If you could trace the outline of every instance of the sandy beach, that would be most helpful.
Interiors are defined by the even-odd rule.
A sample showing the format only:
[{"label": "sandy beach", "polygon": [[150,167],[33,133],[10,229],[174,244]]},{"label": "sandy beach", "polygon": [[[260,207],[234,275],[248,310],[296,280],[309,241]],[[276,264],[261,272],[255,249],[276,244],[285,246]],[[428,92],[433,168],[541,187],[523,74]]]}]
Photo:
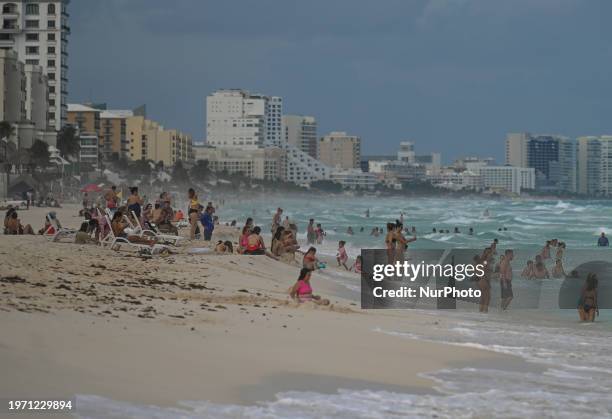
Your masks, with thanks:
[{"label": "sandy beach", "polygon": [[[0,243],[0,358],[3,364],[0,393],[9,397],[70,397],[89,394],[138,403],[168,406],[183,400],[205,400],[221,403],[247,404],[271,399],[280,391],[301,390],[332,393],[340,389],[382,389],[405,393],[433,392],[433,382],[419,374],[451,366],[491,364],[515,369],[524,363],[517,358],[479,350],[390,336],[377,331],[400,327],[424,333],[446,320],[410,313],[408,326],[405,313],[389,311],[362,311],[357,303],[343,298],[334,284],[313,276],[314,290],[332,301],[330,308],[292,302],[286,292],[295,281],[298,268],[261,256],[187,254],[189,248],[202,246],[201,242],[188,243],[175,255],[163,258],[143,259],[128,252],[117,252],[91,245],[52,242],[42,236],[2,236]],[[47,209],[38,208],[20,212],[21,221],[39,229]],[[76,205],[57,210],[64,226],[77,227]],[[231,235],[229,228],[221,228],[217,235]]]}]

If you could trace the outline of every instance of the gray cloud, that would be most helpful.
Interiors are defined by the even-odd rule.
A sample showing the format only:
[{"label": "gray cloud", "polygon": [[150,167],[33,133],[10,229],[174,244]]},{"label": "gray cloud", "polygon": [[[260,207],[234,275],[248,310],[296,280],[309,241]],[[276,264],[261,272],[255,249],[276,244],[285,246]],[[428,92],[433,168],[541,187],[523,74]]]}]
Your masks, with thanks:
[{"label": "gray cloud", "polygon": [[296,2],[284,0],[237,1],[181,0],[78,0],[70,3],[73,31],[70,46],[70,100],[104,100],[116,107],[130,107],[146,101],[152,117],[203,138],[204,96],[219,87],[243,87],[285,97],[287,112],[314,114],[319,120],[322,132],[340,128],[363,136],[365,152],[393,151],[400,139],[413,138],[422,151],[442,151],[446,156],[477,153],[502,157],[505,132],[515,130],[561,132],[568,135],[612,133],[609,70],[612,64],[611,29],[605,20],[610,14],[612,3],[602,0],[585,2],[574,0],[418,0],[349,0]]}]

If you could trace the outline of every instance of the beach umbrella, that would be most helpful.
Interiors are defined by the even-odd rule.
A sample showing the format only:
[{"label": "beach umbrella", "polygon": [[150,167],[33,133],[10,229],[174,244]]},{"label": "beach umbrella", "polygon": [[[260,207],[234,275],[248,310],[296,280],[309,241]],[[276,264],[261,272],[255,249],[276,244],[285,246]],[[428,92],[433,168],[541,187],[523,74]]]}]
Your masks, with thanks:
[{"label": "beach umbrella", "polygon": [[96,184],[88,184],[81,189],[81,192],[88,192],[86,193],[95,192],[101,192],[102,190],[102,188]]}]

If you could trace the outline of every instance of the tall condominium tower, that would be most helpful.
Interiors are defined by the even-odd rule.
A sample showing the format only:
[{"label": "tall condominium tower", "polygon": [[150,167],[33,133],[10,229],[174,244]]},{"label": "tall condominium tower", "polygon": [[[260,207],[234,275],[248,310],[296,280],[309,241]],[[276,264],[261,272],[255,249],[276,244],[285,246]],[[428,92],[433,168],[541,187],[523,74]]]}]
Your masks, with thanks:
[{"label": "tall condominium tower", "polygon": [[345,132],[332,132],[320,139],[319,146],[319,160],[330,167],[335,168],[347,169],[360,168],[361,152],[361,141],[359,137],[349,135]]},{"label": "tall condominium tower", "polygon": [[577,192],[594,196],[612,196],[612,136],[589,136],[578,138],[577,153]]},{"label": "tall condominium tower", "polygon": [[506,140],[506,164],[513,166],[534,168],[536,177],[536,189],[541,191],[558,192],[576,192],[576,150],[575,141],[563,136],[553,135],[535,135],[527,133],[509,134]]},{"label": "tall condominium tower", "polygon": [[207,143],[212,146],[224,148],[235,148],[252,149],[268,145],[281,147],[282,141],[282,98],[251,93],[241,89],[221,89],[206,98],[206,127]]},{"label": "tall condominium tower", "polygon": [[282,120],[284,135],[284,141],[287,145],[295,147],[314,158],[317,158],[318,145],[317,132],[317,123],[315,118],[311,116],[295,115],[283,115]]},{"label": "tall condominium tower", "polygon": [[59,130],[66,120],[67,104],[68,65],[67,60],[68,56],[67,47],[69,33],[67,6],[70,0],[14,0],[10,1],[0,1],[0,48],[16,50],[20,61],[30,65],[41,66],[48,79],[49,108],[48,117],[50,128]]}]

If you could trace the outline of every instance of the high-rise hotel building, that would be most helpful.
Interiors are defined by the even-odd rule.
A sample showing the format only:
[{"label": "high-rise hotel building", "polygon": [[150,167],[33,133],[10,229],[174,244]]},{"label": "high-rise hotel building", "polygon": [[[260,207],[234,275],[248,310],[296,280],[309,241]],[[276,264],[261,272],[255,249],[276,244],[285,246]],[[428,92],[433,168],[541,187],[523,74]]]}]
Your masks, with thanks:
[{"label": "high-rise hotel building", "polygon": [[207,143],[212,146],[223,148],[232,148],[253,149],[263,146],[274,146],[281,147],[283,139],[282,130],[282,98],[251,93],[242,89],[221,89],[206,98],[206,127]]},{"label": "high-rise hotel building", "polygon": [[48,80],[49,109],[48,114],[49,127],[56,130],[60,129],[66,121],[67,104],[68,60],[67,46],[69,33],[67,6],[70,0],[14,0],[10,1],[0,1],[0,49],[11,49],[17,52],[19,60],[27,64],[41,67]]}]

